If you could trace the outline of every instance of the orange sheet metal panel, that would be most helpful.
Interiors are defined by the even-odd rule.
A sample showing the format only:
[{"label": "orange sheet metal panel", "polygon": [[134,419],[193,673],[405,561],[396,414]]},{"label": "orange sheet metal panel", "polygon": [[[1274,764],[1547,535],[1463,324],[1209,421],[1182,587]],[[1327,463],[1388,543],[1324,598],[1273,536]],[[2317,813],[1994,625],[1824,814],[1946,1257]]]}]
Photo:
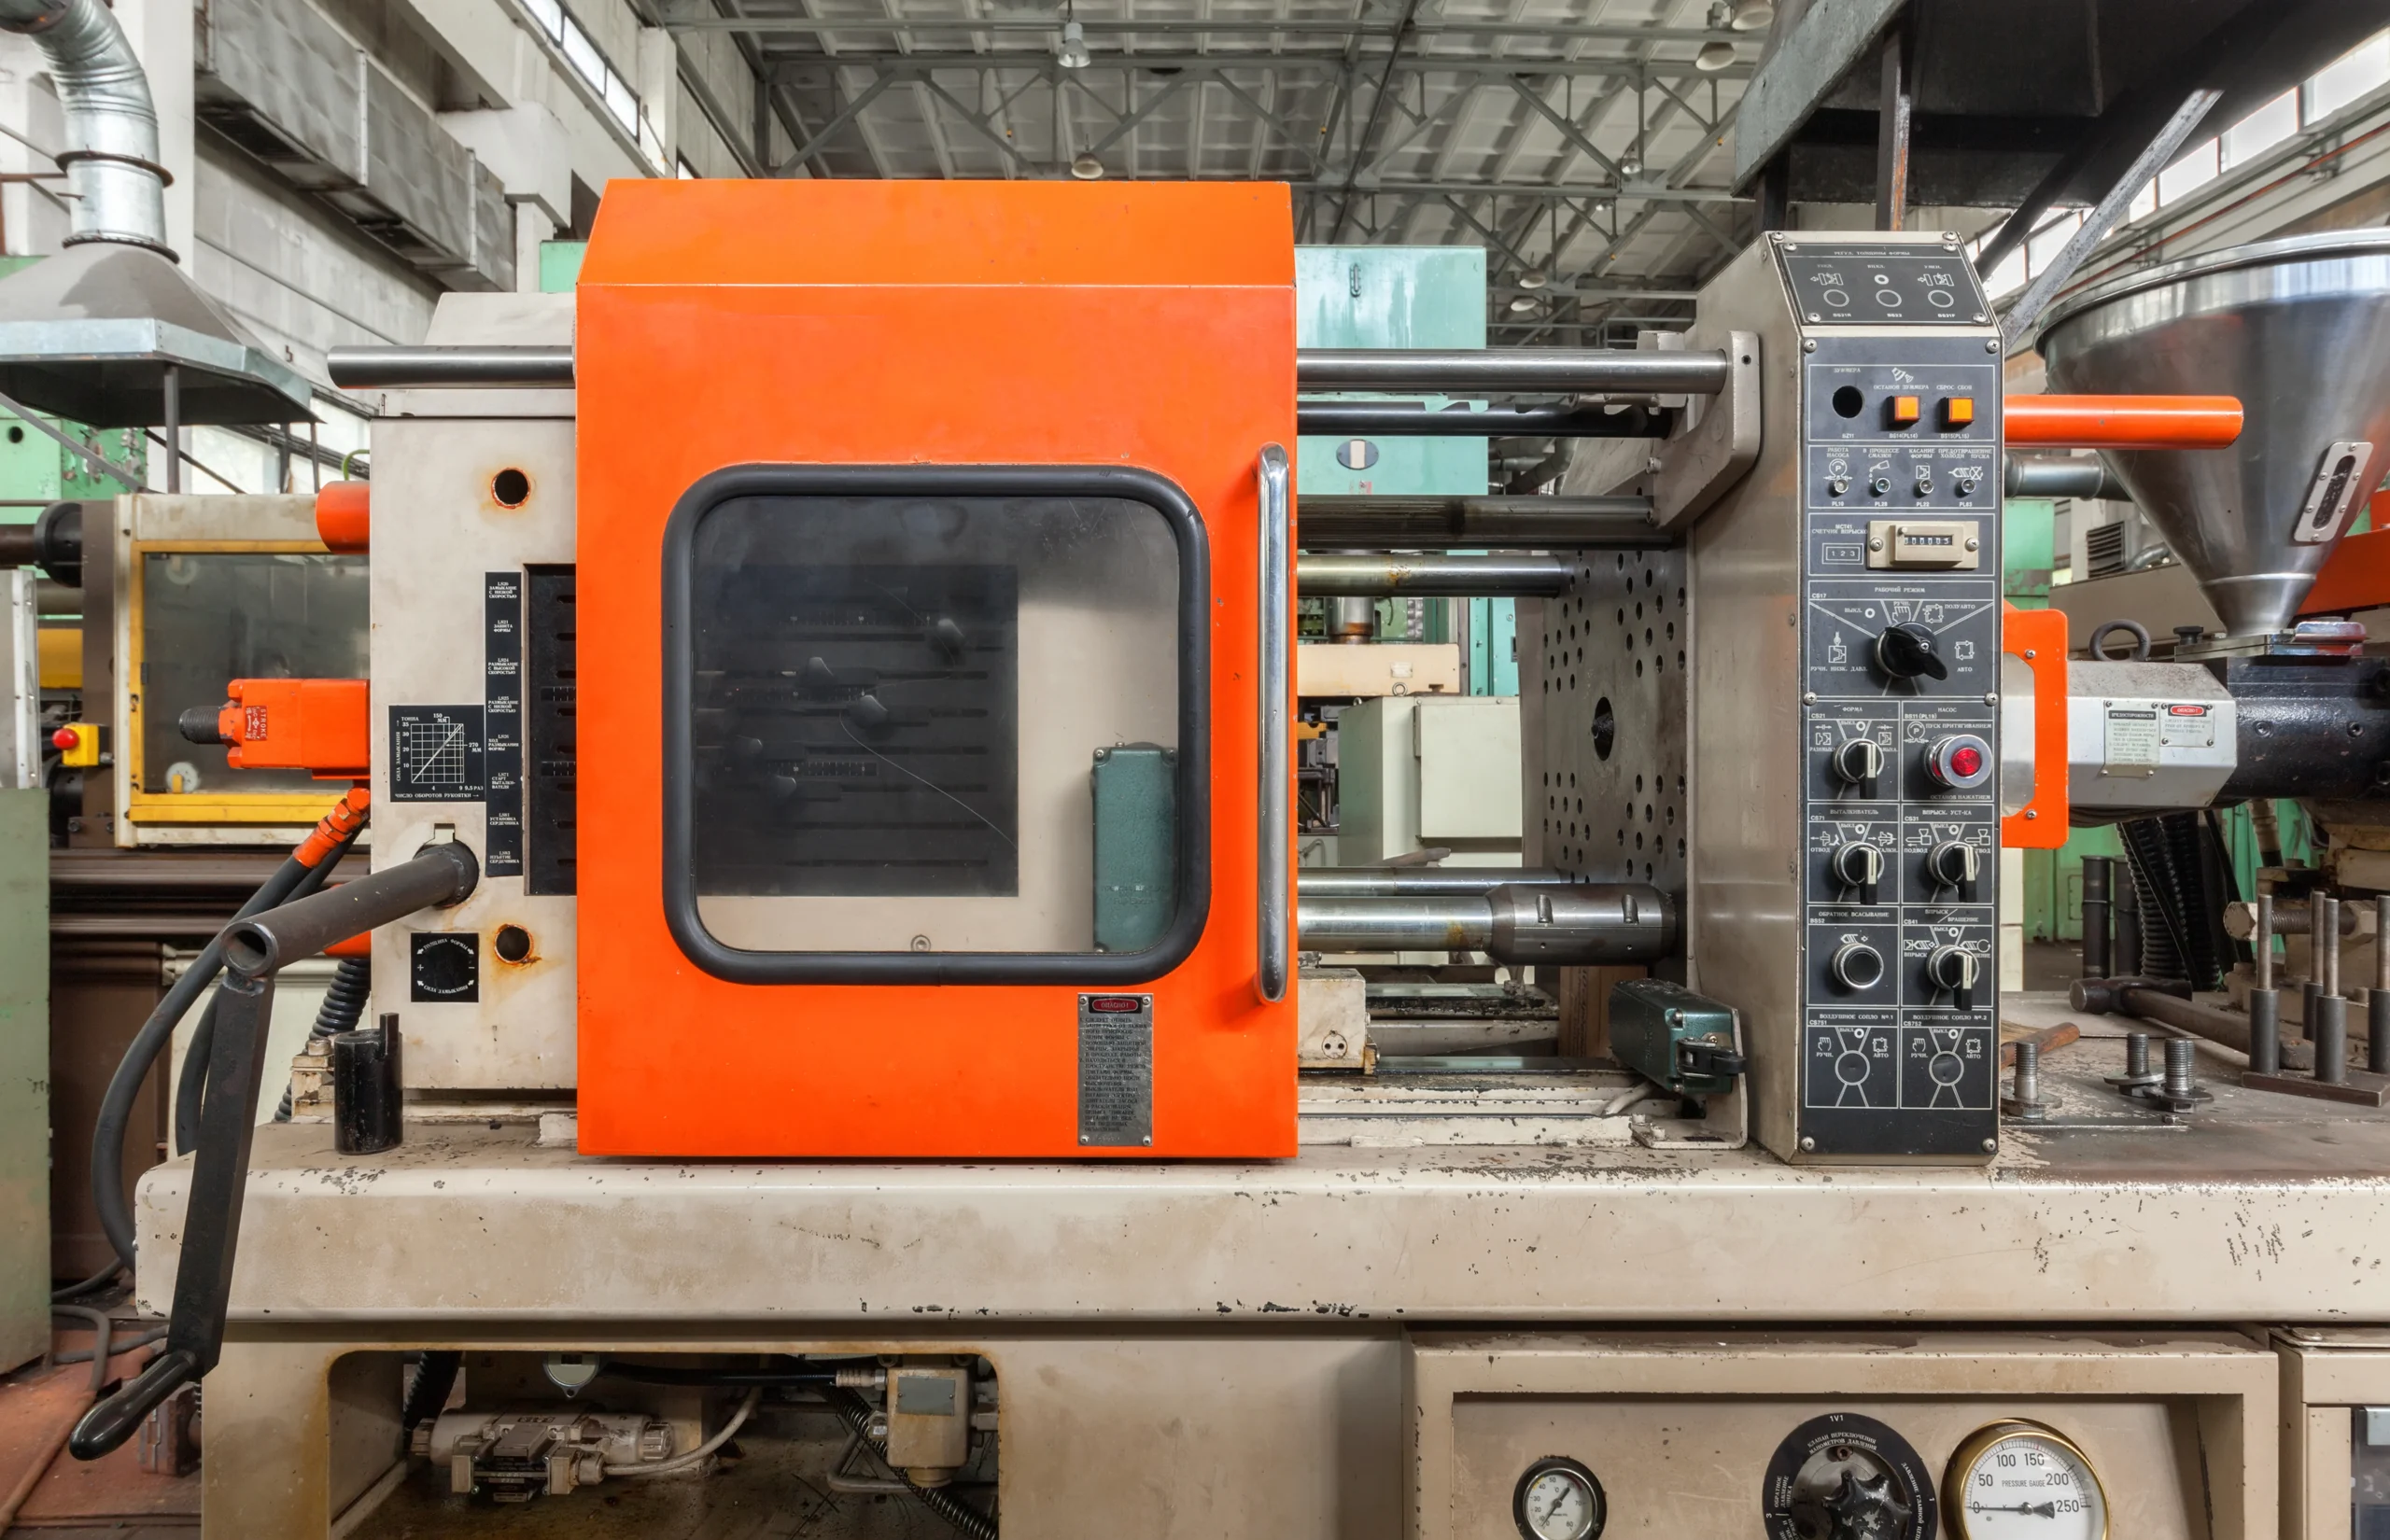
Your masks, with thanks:
[{"label": "orange sheet metal panel", "polygon": [[2069,838],[2067,616],[2053,609],[2024,609],[2003,603],[2003,651],[2027,664],[2034,681],[2032,735],[2034,753],[2032,796],[2021,807],[2002,819],[2002,846],[2012,848],[2060,848]]},{"label": "orange sheet metal panel", "polygon": [[[1266,443],[1294,444],[1295,316],[1290,194],[1282,185],[659,180],[612,184],[580,277],[576,345],[579,413],[579,1139],[584,1153],[730,1156],[1273,1156],[1295,1153],[1295,1000],[1257,1001],[1257,457]],[[1208,544],[1210,897],[1205,923],[1186,959],[1135,991],[1153,996],[1151,1146],[1089,1149],[1078,1138],[1079,995],[1072,984],[738,984],[697,968],[667,927],[661,563],[668,518],[701,477],[746,466],[1123,467],[1167,478],[1194,503]],[[1022,677],[1019,690],[1070,690],[1072,679]]]},{"label": "orange sheet metal panel", "polygon": [[2390,492],[2376,491],[2369,500],[2370,526],[2367,532],[2344,536],[2328,557],[2299,610],[2299,618],[2344,614],[2390,605]]},{"label": "orange sheet metal panel", "polygon": [[2200,396],[2095,396],[2011,395],[2003,401],[2003,440],[2010,446],[2060,446],[2113,450],[2153,450],[2222,448],[2236,442],[2242,427],[2242,405],[2236,398]]}]

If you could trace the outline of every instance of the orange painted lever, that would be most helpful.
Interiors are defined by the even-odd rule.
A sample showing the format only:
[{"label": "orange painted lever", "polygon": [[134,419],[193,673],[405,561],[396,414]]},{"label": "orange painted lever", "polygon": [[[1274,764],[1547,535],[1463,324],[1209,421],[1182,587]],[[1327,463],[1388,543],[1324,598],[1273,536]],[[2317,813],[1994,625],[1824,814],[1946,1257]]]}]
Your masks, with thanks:
[{"label": "orange painted lever", "polygon": [[2200,396],[2092,396],[2017,395],[2003,399],[2004,441],[2008,445],[2057,446],[2110,450],[2156,450],[2226,447],[2238,440],[2243,424],[2242,405],[2237,398]]}]

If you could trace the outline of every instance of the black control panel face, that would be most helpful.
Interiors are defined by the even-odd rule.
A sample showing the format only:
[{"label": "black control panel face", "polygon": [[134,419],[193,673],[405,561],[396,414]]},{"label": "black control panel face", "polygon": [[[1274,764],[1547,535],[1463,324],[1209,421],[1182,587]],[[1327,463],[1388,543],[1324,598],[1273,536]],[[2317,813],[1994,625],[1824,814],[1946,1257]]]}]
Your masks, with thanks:
[{"label": "black control panel face", "polygon": [[1981,327],[1989,322],[1989,307],[1962,248],[1958,245],[1889,247],[1834,243],[1830,238],[1816,242],[1788,241],[1780,248],[1798,318],[1807,325],[1917,326],[1933,324]]},{"label": "black control panel face", "polygon": [[[1998,703],[2001,636],[1999,472],[2001,361],[1980,337],[1826,335],[1803,358],[1802,597],[1804,850],[1799,861],[1806,940],[1798,1129],[1805,1156],[1983,1158],[1997,1147]],[[1832,275],[1890,272],[1907,288],[1903,321],[1939,271],[1930,258],[1878,251]],[[1832,256],[1787,253],[1795,296],[1832,267]],[[1975,305],[1971,282],[1961,290],[1970,321]]]}]

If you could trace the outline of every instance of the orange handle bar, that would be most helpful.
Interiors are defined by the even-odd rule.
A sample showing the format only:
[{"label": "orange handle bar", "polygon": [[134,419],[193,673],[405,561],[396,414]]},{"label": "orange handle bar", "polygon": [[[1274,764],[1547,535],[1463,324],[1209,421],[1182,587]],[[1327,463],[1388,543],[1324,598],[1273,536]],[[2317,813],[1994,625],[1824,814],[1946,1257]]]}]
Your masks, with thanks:
[{"label": "orange handle bar", "polygon": [[2088,396],[2019,395],[2003,399],[2004,441],[2009,445],[2058,446],[2111,450],[2153,450],[2226,447],[2235,442],[2242,430],[2243,408],[2236,398],[2198,396]]}]

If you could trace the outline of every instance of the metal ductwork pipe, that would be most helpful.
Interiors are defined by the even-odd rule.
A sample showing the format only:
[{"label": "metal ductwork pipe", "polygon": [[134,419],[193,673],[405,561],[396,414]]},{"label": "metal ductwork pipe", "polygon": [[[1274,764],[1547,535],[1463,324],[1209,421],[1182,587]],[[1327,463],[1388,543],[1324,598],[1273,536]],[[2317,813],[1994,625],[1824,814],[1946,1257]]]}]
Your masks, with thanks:
[{"label": "metal ductwork pipe", "polygon": [[1676,945],[1678,927],[1674,906],[1657,888],[1632,884],[1512,883],[1472,896],[1320,897],[1298,892],[1298,945],[1306,952],[1482,951],[1509,964],[1605,965],[1650,961],[1668,955]]},{"label": "metal ductwork pipe", "polygon": [[64,113],[68,149],[56,158],[67,173],[73,209],[66,245],[105,242],[144,246],[174,259],[167,242],[162,191],[168,177],[162,164],[158,119],[145,73],[113,13],[101,0],[0,0],[0,29],[30,36],[45,55]]},{"label": "metal ductwork pipe", "polygon": [[1546,555],[1414,555],[1394,556],[1342,553],[1301,554],[1297,558],[1297,592],[1303,596],[1546,596],[1561,595],[1570,582],[1571,569],[1559,559]]}]

